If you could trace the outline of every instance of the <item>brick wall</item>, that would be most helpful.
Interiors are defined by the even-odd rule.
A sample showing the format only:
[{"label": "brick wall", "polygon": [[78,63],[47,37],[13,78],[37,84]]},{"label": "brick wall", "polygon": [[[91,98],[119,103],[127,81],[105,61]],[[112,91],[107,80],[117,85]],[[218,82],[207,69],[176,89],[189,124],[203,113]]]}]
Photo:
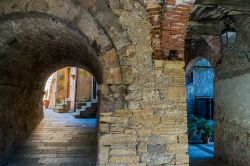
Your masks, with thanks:
[{"label": "brick wall", "polygon": [[149,1],[147,4],[147,11],[150,22],[152,26],[151,33],[152,43],[153,49],[153,55],[154,59],[161,59],[180,60],[184,60],[184,53],[185,39],[189,22],[189,18],[191,14],[193,5],[195,0],[188,0],[190,1],[184,0],[179,1],[173,0],[167,0],[165,1]]}]

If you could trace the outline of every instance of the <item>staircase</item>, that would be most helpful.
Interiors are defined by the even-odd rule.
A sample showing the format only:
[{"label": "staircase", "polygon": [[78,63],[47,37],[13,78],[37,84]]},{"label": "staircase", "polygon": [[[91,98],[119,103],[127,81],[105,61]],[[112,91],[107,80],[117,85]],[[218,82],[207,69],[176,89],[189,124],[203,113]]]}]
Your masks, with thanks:
[{"label": "staircase", "polygon": [[97,100],[95,99],[90,100],[92,101],[84,102],[77,102],[76,105],[76,112],[73,112],[73,116],[76,118],[94,118],[96,117],[97,107]]},{"label": "staircase", "polygon": [[54,110],[52,111],[59,113],[64,113],[69,112],[70,106],[70,100],[68,99],[64,99],[66,100],[61,100],[55,104],[57,105],[51,109]]}]

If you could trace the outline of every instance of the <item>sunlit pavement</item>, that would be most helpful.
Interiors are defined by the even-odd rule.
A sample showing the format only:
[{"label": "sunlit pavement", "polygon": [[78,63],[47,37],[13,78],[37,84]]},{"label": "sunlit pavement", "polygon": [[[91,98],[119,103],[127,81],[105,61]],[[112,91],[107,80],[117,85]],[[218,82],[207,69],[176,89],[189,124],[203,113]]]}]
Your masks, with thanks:
[{"label": "sunlit pavement", "polygon": [[12,153],[7,160],[0,164],[2,166],[60,166],[94,166],[96,162],[97,148],[96,127],[96,119],[76,119],[71,116],[71,114],[65,113],[56,113],[48,109],[44,111],[44,119],[25,141],[15,146]]}]

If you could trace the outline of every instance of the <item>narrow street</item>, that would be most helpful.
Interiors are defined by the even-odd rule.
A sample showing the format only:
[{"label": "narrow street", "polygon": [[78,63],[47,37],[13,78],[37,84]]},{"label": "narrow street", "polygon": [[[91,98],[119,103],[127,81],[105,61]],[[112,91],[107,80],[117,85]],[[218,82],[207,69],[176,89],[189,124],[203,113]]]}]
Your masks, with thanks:
[{"label": "narrow street", "polygon": [[80,165],[89,166],[95,165],[97,152],[96,151],[97,147],[96,132],[96,119],[74,119],[71,114],[65,113],[56,113],[48,109],[44,111],[44,119],[39,125],[24,142],[20,142],[19,144],[15,146],[11,156],[0,165],[3,166],[57,166],[61,165],[66,166],[76,166]]},{"label": "narrow street", "polygon": [[189,145],[189,150],[190,162],[190,166],[229,166],[229,164],[225,163],[222,161],[218,160],[214,158],[214,147],[212,143],[211,143],[207,145],[203,144],[196,144],[198,145],[193,144]]}]

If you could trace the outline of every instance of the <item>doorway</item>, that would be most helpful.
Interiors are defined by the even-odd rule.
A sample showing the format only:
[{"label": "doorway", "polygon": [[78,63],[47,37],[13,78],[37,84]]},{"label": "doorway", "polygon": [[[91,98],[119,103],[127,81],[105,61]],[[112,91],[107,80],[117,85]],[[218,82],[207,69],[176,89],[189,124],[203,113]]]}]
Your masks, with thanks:
[{"label": "doorway", "polygon": [[214,116],[213,118],[214,112],[213,105],[214,79],[214,70],[208,61],[204,58],[199,58],[194,61],[192,67],[186,73],[186,83],[187,103],[188,125],[189,151],[190,161],[205,158],[214,158],[214,136],[213,132],[214,128]]}]

